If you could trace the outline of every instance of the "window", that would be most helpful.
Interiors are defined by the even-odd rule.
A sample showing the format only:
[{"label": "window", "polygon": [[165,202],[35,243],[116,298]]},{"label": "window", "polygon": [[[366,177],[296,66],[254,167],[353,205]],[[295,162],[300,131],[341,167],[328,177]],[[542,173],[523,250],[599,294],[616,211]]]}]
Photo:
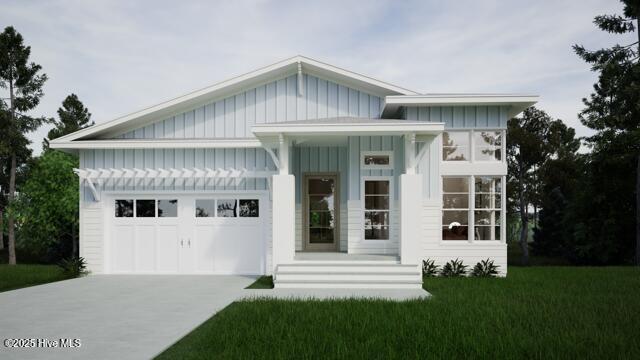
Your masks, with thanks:
[{"label": "window", "polygon": [[502,131],[474,131],[474,161],[501,161],[502,157]]},{"label": "window", "polygon": [[469,152],[469,132],[464,132],[461,131],[457,132],[443,132],[443,144],[442,161],[467,161],[470,159]]},{"label": "window", "polygon": [[237,217],[237,201],[234,199],[217,199],[217,210],[216,217]]},{"label": "window", "polygon": [[155,211],[155,200],[136,200],[136,217],[154,217],[156,216]]},{"label": "window", "polygon": [[133,217],[134,211],[134,200],[115,200],[115,217]]},{"label": "window", "polygon": [[168,200],[160,199],[157,204],[158,210],[158,217],[177,217],[178,200]]},{"label": "window", "polygon": [[369,151],[367,152],[361,152],[361,168],[366,169],[393,169],[393,151]]},{"label": "window", "polygon": [[500,240],[501,206],[502,202],[501,195],[501,178],[495,177],[475,177],[475,185],[474,240]]},{"label": "window", "polygon": [[239,202],[239,217],[259,217],[259,200],[255,199],[240,199]]},{"label": "window", "polygon": [[469,177],[445,177],[443,180],[443,203],[442,226],[442,240],[468,240],[469,197]]},{"label": "window", "polygon": [[364,231],[366,240],[389,240],[390,216],[390,180],[364,180]]},{"label": "window", "polygon": [[216,212],[215,200],[211,199],[196,199],[196,217],[214,217]]}]

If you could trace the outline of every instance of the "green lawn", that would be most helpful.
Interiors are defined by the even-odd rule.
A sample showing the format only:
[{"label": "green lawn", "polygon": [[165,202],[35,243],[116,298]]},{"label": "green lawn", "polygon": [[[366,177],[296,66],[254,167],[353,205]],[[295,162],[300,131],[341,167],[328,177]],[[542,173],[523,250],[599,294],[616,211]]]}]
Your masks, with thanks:
[{"label": "green lawn", "polygon": [[262,276],[255,281],[255,282],[250,285],[245,288],[247,289],[271,289],[274,287],[273,284],[273,280],[271,276]]},{"label": "green lawn", "polygon": [[24,265],[22,264],[11,266],[4,264],[0,264],[0,292],[46,283],[68,279],[69,277],[64,275],[59,267],[55,265]]},{"label": "green lawn", "polygon": [[233,358],[286,358],[295,359],[318,358],[380,359],[393,358],[448,358],[640,358],[640,269],[628,267],[593,268],[561,267],[541,267],[521,268],[511,267],[507,279],[453,278],[425,278],[425,288],[434,295],[430,300],[401,302],[349,300],[331,301],[301,301],[259,300],[236,302],[210,319],[159,356],[160,359]]}]

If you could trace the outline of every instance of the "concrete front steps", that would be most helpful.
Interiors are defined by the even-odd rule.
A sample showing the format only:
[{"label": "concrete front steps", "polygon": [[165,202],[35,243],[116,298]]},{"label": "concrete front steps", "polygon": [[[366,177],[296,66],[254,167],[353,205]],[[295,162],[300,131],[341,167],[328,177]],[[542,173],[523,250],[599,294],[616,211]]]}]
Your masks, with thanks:
[{"label": "concrete front steps", "polygon": [[299,261],[291,263],[278,265],[274,275],[274,284],[276,288],[351,288],[406,289],[422,289],[422,278],[421,269],[416,265],[401,264],[397,261]]}]

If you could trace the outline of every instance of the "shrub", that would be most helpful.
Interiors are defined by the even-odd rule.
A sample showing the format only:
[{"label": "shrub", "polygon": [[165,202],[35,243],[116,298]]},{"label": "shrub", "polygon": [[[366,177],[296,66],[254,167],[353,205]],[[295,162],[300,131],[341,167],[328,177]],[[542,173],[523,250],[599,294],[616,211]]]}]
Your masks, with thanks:
[{"label": "shrub", "polygon": [[61,269],[66,276],[73,277],[78,277],[87,274],[88,272],[86,269],[86,261],[82,256],[77,258],[70,258],[64,259],[58,264]]},{"label": "shrub", "polygon": [[440,274],[445,277],[456,277],[465,276],[467,273],[467,267],[469,266],[463,264],[463,261],[458,259],[452,260],[446,263],[443,267]]},{"label": "shrub", "polygon": [[477,277],[494,277],[498,274],[498,270],[499,266],[494,264],[494,260],[487,259],[486,260],[482,260],[475,265],[472,271],[472,276]]},{"label": "shrub", "polygon": [[438,276],[437,275],[439,271],[439,266],[434,264],[434,260],[428,259],[422,261],[422,272],[423,276],[432,277]]}]

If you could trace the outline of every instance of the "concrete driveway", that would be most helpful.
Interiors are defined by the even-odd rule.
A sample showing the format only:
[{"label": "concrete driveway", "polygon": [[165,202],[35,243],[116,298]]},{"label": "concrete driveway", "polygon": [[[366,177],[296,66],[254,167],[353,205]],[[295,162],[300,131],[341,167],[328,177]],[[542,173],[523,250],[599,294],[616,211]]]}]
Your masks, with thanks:
[{"label": "concrete driveway", "polygon": [[177,276],[97,275],[0,293],[0,341],[7,339],[47,339],[51,341],[63,338],[80,339],[80,348],[7,348],[0,343],[0,359],[51,359],[55,358],[112,359],[146,359],[157,355],[217,312],[245,294],[242,289],[253,282],[256,278],[239,276]]}]

